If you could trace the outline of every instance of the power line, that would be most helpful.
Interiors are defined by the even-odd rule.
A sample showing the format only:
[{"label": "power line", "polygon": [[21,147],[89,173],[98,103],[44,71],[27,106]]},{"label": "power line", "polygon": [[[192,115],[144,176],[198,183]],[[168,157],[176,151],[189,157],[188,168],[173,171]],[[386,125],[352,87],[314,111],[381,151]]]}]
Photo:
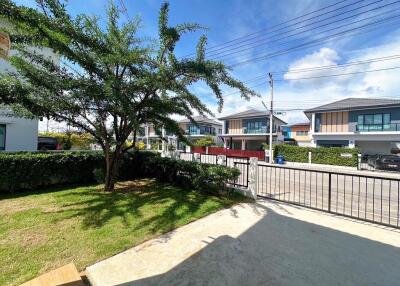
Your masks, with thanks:
[{"label": "power line", "polygon": [[379,69],[371,70],[355,72],[338,74],[328,75],[316,76],[312,77],[296,78],[288,79],[274,80],[277,81],[281,81],[298,80],[302,80],[315,79],[331,77],[342,76],[347,75],[351,75],[367,73],[374,72],[391,70],[398,69],[400,68],[400,66],[398,66],[396,67],[385,68]]},{"label": "power line", "polygon": [[[297,80],[301,80],[316,79],[333,77],[359,74],[375,72],[391,70],[398,69],[400,68],[400,66],[395,66],[397,67],[393,67],[378,69],[363,71],[347,73],[336,74],[330,75],[316,76],[312,77],[308,77],[293,79],[280,79],[276,80],[276,79],[273,81],[277,81],[281,82],[284,81]],[[264,82],[251,86],[247,87],[251,89],[253,88],[256,87],[263,85],[265,85],[265,82]],[[238,94],[240,94],[240,92],[233,92],[231,93],[223,94],[223,96],[228,96]]]},{"label": "power line", "polygon": [[367,28],[372,25],[384,23],[395,19],[400,16],[398,13],[397,15],[390,17],[364,25],[359,27],[353,28],[321,38],[304,43],[294,47],[289,48],[284,50],[278,51],[274,53],[266,54],[262,56],[246,60],[230,65],[231,68],[254,61],[264,60],[267,59],[285,54],[301,49],[310,47],[315,46],[332,39],[343,36],[351,32],[353,32]]},{"label": "power line", "polygon": [[307,72],[312,71],[318,71],[326,69],[339,68],[347,67],[350,66],[359,65],[378,62],[391,60],[398,59],[400,58],[400,54],[395,54],[397,55],[393,55],[384,57],[373,58],[365,60],[356,61],[350,62],[344,64],[330,65],[315,67],[306,68],[300,69],[296,69],[284,71],[278,71],[272,73],[276,74],[295,73]]},{"label": "power line", "polygon": [[[349,0],[342,0],[330,5],[321,8],[307,13],[296,17],[291,19],[275,25],[271,27],[272,28],[278,27],[296,20],[307,16],[317,12],[322,11],[328,8],[333,7],[340,4],[344,2],[346,2]],[[241,39],[257,34],[269,29],[270,28],[265,28],[256,32],[251,33],[237,38],[232,40],[230,40],[220,44],[212,46],[206,50],[211,50],[217,47],[223,46],[230,43],[235,42]],[[182,57],[185,57],[193,55],[195,53],[192,53]],[[360,0],[362,1],[357,1],[356,3],[364,1],[365,0]]]},{"label": "power line", "polygon": [[[227,47],[219,49],[220,51],[215,50],[210,53],[206,53],[208,57],[213,57],[219,54],[239,49],[243,47],[261,42],[265,42],[265,41],[274,37],[274,36],[286,34],[306,27],[338,17],[343,15],[375,4],[384,0],[377,0],[377,1],[343,12],[339,14],[335,15],[310,23],[304,25],[284,32],[276,33],[272,36],[266,37],[269,33],[262,35],[262,38],[257,40],[250,43],[246,43],[238,45],[238,43],[235,43],[234,48],[226,49]],[[373,11],[381,9],[399,2],[397,1],[377,7],[376,7],[366,11],[363,11],[357,14],[352,15],[348,17],[331,22],[302,32],[303,33],[307,31],[322,27],[338,22],[346,20],[353,17],[367,13]],[[270,32],[278,32],[287,28],[294,25],[289,26],[285,27]],[[256,39],[261,36],[257,36],[250,39]],[[283,38],[291,37],[287,36]],[[249,38],[246,42],[250,40]],[[257,45],[253,47],[260,46]],[[298,33],[293,35],[300,34]],[[301,24],[301,22],[298,23]]]},{"label": "power line", "polygon": [[[302,31],[275,39],[267,44],[273,43],[295,36],[321,28],[339,22],[356,17],[365,13],[388,7],[388,6],[393,5],[400,2],[400,1],[396,1],[382,6],[376,7],[367,11],[362,12],[337,20],[318,26]],[[207,59],[220,59],[227,56],[235,54],[242,54],[244,51],[251,50],[257,47],[264,46],[266,40],[273,38],[274,36],[261,39],[251,44],[256,44],[258,45],[247,46],[249,47],[245,48],[235,51],[245,45],[239,45],[232,49],[213,54]],[[317,33],[319,34],[323,34],[327,32],[331,31],[361,22],[387,14],[386,12],[371,16],[348,23],[344,25],[339,26]],[[294,29],[280,34],[281,35],[292,32],[296,30],[304,28],[309,25],[305,25]],[[253,53],[246,53],[239,56],[244,56]],[[268,45],[268,49],[272,48]],[[264,42],[261,44],[257,44],[257,43]],[[394,10],[389,11],[393,12]],[[290,42],[285,43],[291,43]]]},{"label": "power line", "polygon": [[[285,70],[277,71],[271,71],[272,74],[300,73],[302,72],[319,71],[329,69],[334,69],[352,66],[357,65],[362,65],[370,63],[374,63],[379,62],[391,60],[400,59],[400,54],[397,54],[388,56],[384,57],[380,57],[367,59],[366,60],[354,61],[343,64],[332,65],[320,66],[313,67],[300,69]],[[259,79],[264,79],[266,75],[262,74],[253,78],[248,79],[242,82],[245,83],[255,81]]]},{"label": "power line", "polygon": [[124,13],[128,21],[131,21],[127,8],[124,2],[124,0],[119,0],[119,2],[121,6],[122,10]]}]

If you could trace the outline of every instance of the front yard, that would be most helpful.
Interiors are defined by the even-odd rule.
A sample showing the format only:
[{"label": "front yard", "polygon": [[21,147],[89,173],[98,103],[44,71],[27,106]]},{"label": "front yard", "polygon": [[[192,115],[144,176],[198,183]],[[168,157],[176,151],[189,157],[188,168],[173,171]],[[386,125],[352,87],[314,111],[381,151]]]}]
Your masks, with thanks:
[{"label": "front yard", "polygon": [[29,193],[12,196],[0,196],[0,285],[16,285],[33,278],[40,274],[73,261],[80,271],[87,266],[168,231],[243,200],[240,195],[233,195],[229,198],[222,198],[207,196],[195,191],[186,191],[177,187],[147,179],[118,183],[117,192],[113,194],[103,192],[100,185],[52,188],[39,193]]}]

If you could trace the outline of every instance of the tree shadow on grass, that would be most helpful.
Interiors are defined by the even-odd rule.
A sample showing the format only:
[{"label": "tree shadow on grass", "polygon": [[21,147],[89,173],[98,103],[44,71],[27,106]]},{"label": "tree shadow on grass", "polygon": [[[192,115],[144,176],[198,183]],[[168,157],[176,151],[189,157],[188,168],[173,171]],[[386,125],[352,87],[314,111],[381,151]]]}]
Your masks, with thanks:
[{"label": "tree shadow on grass", "polygon": [[[132,231],[139,231],[145,229],[151,232],[161,233],[170,230],[175,227],[189,222],[195,218],[194,215],[201,216],[202,213],[208,213],[214,209],[220,208],[221,203],[212,203],[208,206],[203,205],[211,201],[210,197],[196,192],[186,190],[167,184],[160,183],[154,180],[146,179],[119,183],[115,192],[111,193],[103,192],[100,188],[92,187],[90,191],[82,192],[77,190],[65,193],[61,195],[66,202],[61,208],[51,213],[61,214],[55,218],[55,222],[61,221],[74,218],[81,218],[83,228],[98,228],[103,226],[115,218],[120,218],[125,227],[132,227]],[[130,225],[132,220],[140,220],[140,223],[135,223],[135,226]]]}]

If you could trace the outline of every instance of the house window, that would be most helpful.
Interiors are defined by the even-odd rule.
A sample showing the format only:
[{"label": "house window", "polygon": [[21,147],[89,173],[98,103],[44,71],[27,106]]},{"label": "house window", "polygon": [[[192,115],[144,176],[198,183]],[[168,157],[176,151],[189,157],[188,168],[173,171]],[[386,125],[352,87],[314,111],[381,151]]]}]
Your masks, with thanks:
[{"label": "house window", "polygon": [[379,114],[372,114],[358,115],[357,122],[357,130],[360,131],[381,131],[390,130],[391,128],[391,117],[389,113],[384,113],[386,114],[377,113]]},{"label": "house window", "polygon": [[254,119],[255,120],[250,120],[245,123],[245,128],[244,133],[252,134],[257,133],[267,133],[267,125],[266,120]]},{"label": "house window", "polygon": [[5,146],[6,134],[6,125],[0,125],[0,150],[5,150]]},{"label": "house window", "polygon": [[308,131],[296,131],[296,135],[299,136],[307,136],[308,135]]},{"label": "house window", "polygon": [[189,135],[196,135],[200,134],[200,130],[197,126],[193,125],[189,125],[188,131]]}]

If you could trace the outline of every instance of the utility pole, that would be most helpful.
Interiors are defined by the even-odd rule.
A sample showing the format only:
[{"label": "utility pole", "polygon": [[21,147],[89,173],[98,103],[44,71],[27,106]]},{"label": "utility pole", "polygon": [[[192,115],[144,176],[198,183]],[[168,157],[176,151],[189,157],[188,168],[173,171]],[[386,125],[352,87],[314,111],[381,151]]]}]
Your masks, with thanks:
[{"label": "utility pole", "polygon": [[269,117],[270,115],[269,138],[269,163],[273,163],[272,152],[272,146],[273,138],[272,140],[273,130],[273,86],[274,86],[272,74],[270,73],[268,74],[269,78],[269,82],[271,90],[271,99],[270,108],[270,112]]}]

